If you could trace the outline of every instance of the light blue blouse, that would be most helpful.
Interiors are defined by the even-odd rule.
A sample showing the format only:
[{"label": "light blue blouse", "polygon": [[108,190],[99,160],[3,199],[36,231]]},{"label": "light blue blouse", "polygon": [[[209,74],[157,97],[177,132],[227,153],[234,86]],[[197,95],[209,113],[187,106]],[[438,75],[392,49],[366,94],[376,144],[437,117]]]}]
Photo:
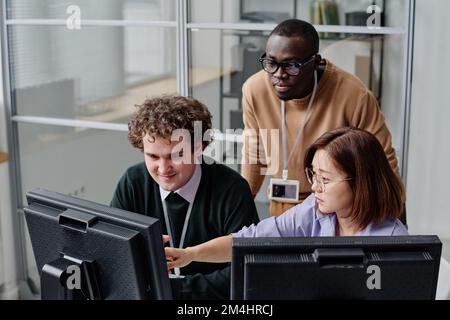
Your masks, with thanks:
[{"label": "light blue blouse", "polygon": [[[280,216],[268,218],[260,221],[257,225],[253,224],[249,227],[245,227],[236,233],[232,233],[233,237],[297,237],[320,236],[335,236],[336,214],[324,214],[315,208],[315,197],[313,192],[304,202],[288,210]],[[384,223],[377,225],[371,223],[363,230],[355,235],[359,236],[380,236],[403,235],[408,235],[407,230],[403,224],[398,220],[386,220]]]}]

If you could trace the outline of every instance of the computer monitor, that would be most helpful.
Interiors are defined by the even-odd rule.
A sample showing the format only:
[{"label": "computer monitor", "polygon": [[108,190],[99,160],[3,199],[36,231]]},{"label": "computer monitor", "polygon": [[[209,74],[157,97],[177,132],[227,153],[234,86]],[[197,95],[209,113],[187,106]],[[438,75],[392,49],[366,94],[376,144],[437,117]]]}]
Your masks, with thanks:
[{"label": "computer monitor", "polygon": [[25,216],[36,261],[41,280],[41,299],[171,299],[172,295],[163,247],[161,226],[158,219],[110,207],[89,201],[42,189],[35,189],[26,194],[28,206],[24,208]]},{"label": "computer monitor", "polygon": [[437,236],[371,236],[365,237],[248,238],[233,238],[231,289],[231,298],[236,300],[269,299],[391,299],[435,299],[442,244]]}]

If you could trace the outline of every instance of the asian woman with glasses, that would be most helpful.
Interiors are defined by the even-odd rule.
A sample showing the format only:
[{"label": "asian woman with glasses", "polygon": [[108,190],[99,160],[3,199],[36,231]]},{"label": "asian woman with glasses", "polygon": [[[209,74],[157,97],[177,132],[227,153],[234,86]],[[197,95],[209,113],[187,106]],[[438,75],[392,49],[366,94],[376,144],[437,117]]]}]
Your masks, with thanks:
[{"label": "asian woman with glasses", "polygon": [[227,236],[220,237],[194,247],[181,250],[172,248],[166,248],[169,268],[181,267],[193,261],[214,262],[226,262],[231,260],[232,237],[286,237],[327,236],[376,236],[407,235],[408,233],[404,225],[398,219],[402,211],[404,200],[404,190],[403,183],[391,168],[381,145],[375,136],[368,132],[357,128],[345,127],[325,133],[308,148],[304,160],[306,175],[313,192],[304,202],[288,210],[280,216],[267,218],[255,225],[245,227],[238,232]]}]

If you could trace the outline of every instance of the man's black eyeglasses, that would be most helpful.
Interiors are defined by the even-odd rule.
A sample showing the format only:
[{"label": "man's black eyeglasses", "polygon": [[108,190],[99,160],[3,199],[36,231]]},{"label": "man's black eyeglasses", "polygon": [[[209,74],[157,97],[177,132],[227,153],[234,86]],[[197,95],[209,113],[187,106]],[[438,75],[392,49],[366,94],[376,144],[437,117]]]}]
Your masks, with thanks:
[{"label": "man's black eyeglasses", "polygon": [[276,73],[280,66],[286,73],[290,75],[295,76],[299,74],[302,66],[304,66],[314,60],[317,54],[313,54],[313,56],[306,61],[302,63],[294,61],[287,62],[289,61],[278,62],[272,59],[266,57],[266,53],[264,53],[259,60],[264,71],[268,72],[268,73],[272,74]]}]

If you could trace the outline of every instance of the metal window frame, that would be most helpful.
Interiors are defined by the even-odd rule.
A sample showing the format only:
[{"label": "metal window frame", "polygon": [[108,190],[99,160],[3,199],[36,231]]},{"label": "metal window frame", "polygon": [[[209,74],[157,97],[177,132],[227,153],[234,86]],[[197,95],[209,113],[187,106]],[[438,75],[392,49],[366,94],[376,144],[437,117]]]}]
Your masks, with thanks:
[{"label": "metal window frame", "polygon": [[8,29],[6,23],[6,0],[2,0],[1,4],[0,21],[1,28],[2,60],[3,67],[2,69],[4,102],[7,140],[8,144],[9,160],[9,170],[11,203],[11,207],[13,211],[11,219],[13,224],[18,227],[13,229],[13,243],[16,254],[16,257],[8,257],[15,260],[15,264],[18,268],[17,273],[18,279],[15,279],[17,283],[27,278],[26,265],[26,248],[25,244],[23,220],[21,219],[22,207],[23,207],[22,200],[20,161],[18,146],[18,132],[17,123],[12,121],[12,117],[15,113],[15,106],[11,100],[10,73],[8,35]]},{"label": "metal window frame", "polygon": [[404,58],[404,70],[405,70],[403,82],[403,102],[402,106],[403,116],[402,129],[403,127],[402,138],[401,174],[405,187],[407,184],[408,159],[409,151],[410,124],[411,112],[411,97],[413,70],[413,59],[414,37],[415,6],[416,0],[408,0],[409,5],[405,9],[405,15],[407,18],[407,29],[403,60]]}]

